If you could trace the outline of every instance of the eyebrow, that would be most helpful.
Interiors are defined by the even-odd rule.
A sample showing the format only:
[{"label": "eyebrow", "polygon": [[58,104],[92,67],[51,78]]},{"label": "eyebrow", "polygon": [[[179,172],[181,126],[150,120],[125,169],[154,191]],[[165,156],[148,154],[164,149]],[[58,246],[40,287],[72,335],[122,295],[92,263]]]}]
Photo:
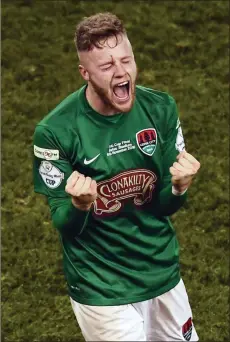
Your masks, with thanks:
[{"label": "eyebrow", "polygon": [[129,54],[128,56],[122,57],[121,60],[132,58],[131,57]]}]

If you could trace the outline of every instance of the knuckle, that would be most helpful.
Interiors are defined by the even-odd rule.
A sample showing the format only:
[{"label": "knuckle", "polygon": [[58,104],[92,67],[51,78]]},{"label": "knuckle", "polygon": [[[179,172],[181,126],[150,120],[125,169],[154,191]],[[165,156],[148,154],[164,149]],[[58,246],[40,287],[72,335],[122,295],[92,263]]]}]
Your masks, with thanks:
[{"label": "knuckle", "polygon": [[81,188],[81,183],[78,181],[80,180],[78,180],[75,185],[74,187],[74,191],[75,191],[79,192],[80,186]]},{"label": "knuckle", "polygon": [[65,189],[66,192],[69,192],[70,188],[69,184],[66,184]]},{"label": "knuckle", "polygon": [[81,192],[77,190],[74,191],[74,196],[77,197],[79,197],[81,194]]}]

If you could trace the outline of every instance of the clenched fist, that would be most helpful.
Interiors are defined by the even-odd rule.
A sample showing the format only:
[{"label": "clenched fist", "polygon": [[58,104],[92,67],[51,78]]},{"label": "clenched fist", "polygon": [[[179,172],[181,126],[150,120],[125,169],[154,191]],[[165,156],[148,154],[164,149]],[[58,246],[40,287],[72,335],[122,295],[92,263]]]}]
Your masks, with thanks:
[{"label": "clenched fist", "polygon": [[175,189],[178,193],[182,193],[184,191],[189,187],[191,183],[193,178],[198,171],[200,167],[200,163],[190,154],[185,151],[182,151],[177,157],[177,162],[172,163],[174,164],[170,168],[170,172],[172,176],[172,183]]},{"label": "clenched fist", "polygon": [[90,177],[86,177],[75,170],[67,180],[67,185],[66,183],[65,191],[72,196],[72,202],[75,207],[81,210],[89,210],[92,204],[95,200],[97,197],[97,185],[96,181],[91,179]]}]

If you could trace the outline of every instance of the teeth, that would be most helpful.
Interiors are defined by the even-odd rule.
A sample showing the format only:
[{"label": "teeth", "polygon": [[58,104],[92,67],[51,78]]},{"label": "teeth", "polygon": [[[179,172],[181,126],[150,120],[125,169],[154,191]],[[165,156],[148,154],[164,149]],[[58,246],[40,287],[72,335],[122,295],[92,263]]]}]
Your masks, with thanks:
[{"label": "teeth", "polygon": [[125,82],[117,84],[117,86],[122,86],[128,84],[128,81],[125,81]]}]

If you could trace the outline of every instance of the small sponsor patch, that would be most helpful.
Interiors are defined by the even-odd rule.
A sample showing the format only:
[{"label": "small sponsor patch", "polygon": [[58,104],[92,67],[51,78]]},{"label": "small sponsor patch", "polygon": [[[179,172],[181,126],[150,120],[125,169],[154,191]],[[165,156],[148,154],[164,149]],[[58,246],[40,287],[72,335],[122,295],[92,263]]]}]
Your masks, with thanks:
[{"label": "small sponsor patch", "polygon": [[39,172],[44,182],[47,186],[48,187],[52,189],[57,188],[61,183],[64,178],[64,173],[63,173],[56,167],[49,162],[47,161],[42,161],[40,166],[39,168]]},{"label": "small sponsor patch", "polygon": [[144,129],[136,133],[136,138],[137,144],[140,150],[145,154],[149,156],[152,156],[155,151],[157,143],[157,135],[156,130],[152,128],[147,128],[149,129]]},{"label": "small sponsor patch", "polygon": [[58,160],[59,158],[59,151],[57,150],[41,148],[35,145],[34,146],[34,155],[39,158],[41,159],[52,160]]},{"label": "small sponsor patch", "polygon": [[192,318],[190,317],[187,321],[182,327],[182,331],[183,337],[186,339],[184,340],[190,341],[192,333]]}]

